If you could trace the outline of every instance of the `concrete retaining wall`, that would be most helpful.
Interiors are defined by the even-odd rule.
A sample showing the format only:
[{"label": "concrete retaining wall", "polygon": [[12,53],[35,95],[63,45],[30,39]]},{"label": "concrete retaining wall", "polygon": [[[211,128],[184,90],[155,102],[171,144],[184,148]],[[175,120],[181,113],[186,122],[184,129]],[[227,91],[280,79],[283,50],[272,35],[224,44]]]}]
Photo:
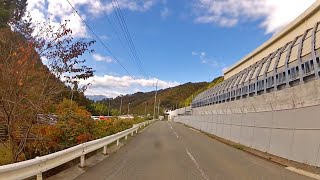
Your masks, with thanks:
[{"label": "concrete retaining wall", "polygon": [[192,109],[193,116],[181,116],[175,117],[174,121],[186,124],[195,128],[231,141],[239,143],[252,148],[288,159],[311,165],[320,167],[320,104],[319,100],[320,94],[320,80],[316,80],[294,87],[251,98],[242,99],[230,102]]}]

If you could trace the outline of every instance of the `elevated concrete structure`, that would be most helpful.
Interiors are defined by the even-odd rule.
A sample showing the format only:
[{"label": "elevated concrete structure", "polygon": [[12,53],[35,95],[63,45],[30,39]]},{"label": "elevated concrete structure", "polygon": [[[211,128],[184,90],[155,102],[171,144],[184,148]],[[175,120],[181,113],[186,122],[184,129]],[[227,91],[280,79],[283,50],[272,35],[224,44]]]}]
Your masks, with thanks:
[{"label": "elevated concrete structure", "polygon": [[[283,30],[276,34],[269,40],[256,49],[251,53],[246,56],[234,65],[227,69],[224,73],[225,79],[228,79],[248,67],[268,56],[270,53],[275,52],[279,48],[285,46],[285,44],[290,42],[298,36],[303,34],[307,29],[313,28],[315,24],[319,21],[320,11],[319,12],[320,6],[320,1],[318,0],[302,14],[292,22],[283,29]],[[305,48],[310,48],[309,46]],[[317,38],[320,39],[320,37]]]},{"label": "elevated concrete structure", "polygon": [[278,34],[225,72],[225,81],[201,93],[193,99],[192,106],[192,116],[177,116],[173,121],[184,123],[201,130],[240,144],[287,159],[320,167],[320,122],[319,118],[320,104],[320,0],[318,0],[305,12]]},{"label": "elevated concrete structure", "polygon": [[313,80],[319,79],[320,62],[319,58],[320,54],[320,0],[318,0],[305,12],[289,25],[280,33],[267,42],[227,71],[224,82],[203,92],[196,96],[192,103],[193,108],[231,101],[267,93],[287,88]]}]

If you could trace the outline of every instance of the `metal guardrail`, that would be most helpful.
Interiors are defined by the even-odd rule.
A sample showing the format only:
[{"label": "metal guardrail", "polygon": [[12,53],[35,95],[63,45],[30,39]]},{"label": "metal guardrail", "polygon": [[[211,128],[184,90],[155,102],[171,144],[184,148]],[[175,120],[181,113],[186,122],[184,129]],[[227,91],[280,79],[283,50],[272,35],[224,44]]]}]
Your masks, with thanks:
[{"label": "metal guardrail", "polygon": [[117,133],[103,138],[91,141],[63,150],[57,152],[33,159],[12,164],[5,165],[0,167],[0,179],[13,180],[18,180],[28,178],[33,176],[37,176],[37,180],[42,180],[42,173],[61,165],[72,160],[80,157],[80,167],[85,167],[85,155],[93,151],[103,148],[103,153],[106,154],[107,149],[107,145],[108,145],[116,141],[119,146],[119,140],[125,136],[125,140],[130,133],[132,137],[134,132],[138,133],[138,129],[151,123],[156,120],[149,120],[135,125],[131,128]]}]

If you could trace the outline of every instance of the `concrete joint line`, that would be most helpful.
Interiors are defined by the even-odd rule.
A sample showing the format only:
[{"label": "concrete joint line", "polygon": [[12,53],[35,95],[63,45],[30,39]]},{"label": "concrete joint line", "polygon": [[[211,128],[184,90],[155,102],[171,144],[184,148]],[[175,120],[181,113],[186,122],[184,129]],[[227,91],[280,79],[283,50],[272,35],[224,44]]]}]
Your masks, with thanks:
[{"label": "concrete joint line", "polygon": [[197,168],[200,172],[202,177],[206,180],[209,180],[209,178],[200,167],[200,166],[193,156],[188,150],[187,148],[186,151],[190,158],[193,162]]},{"label": "concrete joint line", "polygon": [[309,172],[299,169],[292,167],[288,167],[284,168],[286,169],[299,174],[312,178],[319,180],[320,180],[320,175],[311,173],[312,172]]}]

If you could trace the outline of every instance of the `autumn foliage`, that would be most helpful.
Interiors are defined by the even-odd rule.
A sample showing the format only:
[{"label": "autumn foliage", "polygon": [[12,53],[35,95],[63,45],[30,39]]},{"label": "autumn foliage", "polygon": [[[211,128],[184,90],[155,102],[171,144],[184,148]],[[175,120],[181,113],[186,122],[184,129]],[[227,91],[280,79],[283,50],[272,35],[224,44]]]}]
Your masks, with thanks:
[{"label": "autumn foliage", "polygon": [[65,99],[60,103],[56,106],[56,112],[59,117],[57,123],[50,125],[38,125],[34,127],[33,132],[39,137],[37,140],[27,143],[25,154],[26,158],[28,159],[44,155],[61,150],[86,142],[97,139],[122,131],[126,129],[131,128],[134,122],[133,120],[119,120],[115,118],[111,119],[108,121],[96,121],[90,118],[90,114],[84,107],[78,106],[78,104],[67,99]]}]

